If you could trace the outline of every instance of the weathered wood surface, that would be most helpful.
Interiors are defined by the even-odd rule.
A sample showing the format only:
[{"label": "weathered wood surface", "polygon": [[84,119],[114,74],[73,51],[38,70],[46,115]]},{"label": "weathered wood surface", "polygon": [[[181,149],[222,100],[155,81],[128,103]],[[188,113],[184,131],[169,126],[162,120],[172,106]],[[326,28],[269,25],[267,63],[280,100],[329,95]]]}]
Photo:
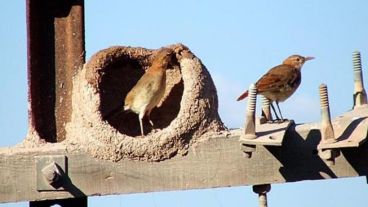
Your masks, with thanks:
[{"label": "weathered wood surface", "polygon": [[[50,144],[42,148],[30,149],[5,148],[0,150],[0,202],[33,201],[37,200],[54,199],[100,195],[162,191],[234,186],[289,182],[347,177],[364,176],[368,175],[368,143],[363,142],[367,135],[367,123],[363,121],[368,110],[364,109],[350,112],[332,122],[335,128],[345,125],[345,140],[352,138],[361,140],[359,147],[342,148],[340,155],[335,161],[335,165],[329,167],[317,154],[317,150],[321,137],[317,123],[298,125],[292,125],[287,132],[283,140],[282,146],[266,146],[258,145],[255,151],[250,159],[244,157],[240,147],[239,132],[233,131],[229,137],[215,137],[192,146],[188,154],[184,156],[178,155],[171,159],[159,162],[148,162],[123,160],[116,163],[95,159],[82,150],[77,152],[69,152],[62,143]],[[67,172],[69,177],[64,184],[65,191],[37,191],[36,157],[42,155],[67,155]],[[351,120],[359,120],[346,125]],[[356,134],[354,130],[359,130],[360,135]]]}]

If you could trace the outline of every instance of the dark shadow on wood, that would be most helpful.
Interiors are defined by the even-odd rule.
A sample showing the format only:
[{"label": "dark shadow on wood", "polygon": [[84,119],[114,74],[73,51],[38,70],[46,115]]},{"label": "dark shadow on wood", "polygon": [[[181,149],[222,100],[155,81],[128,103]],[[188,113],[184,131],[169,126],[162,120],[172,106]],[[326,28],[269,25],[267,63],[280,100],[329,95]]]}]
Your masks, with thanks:
[{"label": "dark shadow on wood", "polygon": [[[77,187],[72,183],[72,181],[68,175],[68,171],[66,170],[67,171],[62,173],[65,173],[64,176],[61,177],[64,179],[61,179],[62,187],[71,194],[75,197],[84,197],[87,195],[84,193]],[[68,159],[67,157],[65,162],[66,166],[65,169],[69,169]]]},{"label": "dark shadow on wood", "polygon": [[351,135],[353,132],[361,122],[367,118],[368,117],[362,117],[357,119],[356,119],[349,124],[348,126],[341,135],[341,136],[337,138],[338,141],[342,141],[348,139]]},{"label": "dark shadow on wood", "polygon": [[[338,178],[334,173],[317,154],[316,150],[321,138],[320,130],[311,130],[305,139],[299,134],[295,130],[295,126],[291,126],[286,135],[283,142],[282,147],[266,147],[282,164],[284,166],[280,168],[279,171],[287,182],[292,182],[304,180],[309,180],[322,179],[327,176],[331,178]],[[295,146],[300,146],[300,148],[296,148]]]},{"label": "dark shadow on wood", "polygon": [[77,198],[78,197],[84,197],[87,195],[84,193],[77,187],[73,184],[69,176],[68,175],[68,170],[67,172],[68,166],[68,159],[66,158],[65,162],[65,166],[66,172],[62,171],[64,170],[58,166],[57,166],[59,171],[61,175],[61,178],[56,182],[52,184],[51,185],[56,189],[64,189],[64,190],[69,192],[72,195]]},{"label": "dark shadow on wood", "polygon": [[287,129],[287,127],[283,127],[283,128],[276,129],[259,132],[256,132],[256,134],[258,137],[263,136],[270,134],[270,135],[277,132],[283,131]]},{"label": "dark shadow on wood", "polygon": [[368,166],[368,143],[366,142],[359,147],[353,148],[342,148],[341,151],[342,154],[354,169],[360,176],[367,176],[368,174],[368,168],[365,166]]}]

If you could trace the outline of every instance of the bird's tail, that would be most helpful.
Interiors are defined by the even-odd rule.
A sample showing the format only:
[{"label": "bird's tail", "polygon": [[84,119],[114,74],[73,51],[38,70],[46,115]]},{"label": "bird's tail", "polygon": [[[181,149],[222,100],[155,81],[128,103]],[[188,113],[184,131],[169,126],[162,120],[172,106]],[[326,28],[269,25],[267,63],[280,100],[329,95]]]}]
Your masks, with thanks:
[{"label": "bird's tail", "polygon": [[237,101],[239,101],[245,99],[248,95],[248,91],[249,90],[245,91],[242,95],[238,97]]}]

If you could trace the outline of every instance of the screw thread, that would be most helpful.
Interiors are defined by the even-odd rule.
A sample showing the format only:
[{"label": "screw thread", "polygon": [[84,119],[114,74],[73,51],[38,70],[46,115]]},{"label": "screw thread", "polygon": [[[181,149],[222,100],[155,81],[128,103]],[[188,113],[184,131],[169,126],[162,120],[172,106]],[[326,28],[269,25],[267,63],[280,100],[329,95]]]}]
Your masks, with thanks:
[{"label": "screw thread", "polygon": [[361,71],[362,69],[361,59],[361,55],[359,51],[355,51],[354,53],[353,51],[353,65],[354,71]]},{"label": "screw thread", "polygon": [[265,107],[266,108],[270,106],[270,100],[264,96],[262,96],[262,107]]},{"label": "screw thread", "polygon": [[327,85],[323,84],[321,84],[319,88],[320,98],[320,103],[322,108],[327,107],[329,107],[329,102],[328,98]]},{"label": "screw thread", "polygon": [[256,90],[255,84],[251,84],[249,88],[248,104],[247,111],[248,113],[252,113],[255,112],[256,100],[257,88]]},{"label": "screw thread", "polygon": [[367,96],[364,88],[363,77],[361,59],[361,55],[359,51],[355,51],[354,53],[353,51],[353,63],[354,83],[354,108],[358,106],[363,106],[361,105],[367,104]]},{"label": "screw thread", "polygon": [[331,143],[336,142],[333,129],[331,122],[331,120],[329,106],[328,94],[327,87],[325,84],[321,84],[319,88],[320,97],[321,107],[321,142],[327,143]]}]

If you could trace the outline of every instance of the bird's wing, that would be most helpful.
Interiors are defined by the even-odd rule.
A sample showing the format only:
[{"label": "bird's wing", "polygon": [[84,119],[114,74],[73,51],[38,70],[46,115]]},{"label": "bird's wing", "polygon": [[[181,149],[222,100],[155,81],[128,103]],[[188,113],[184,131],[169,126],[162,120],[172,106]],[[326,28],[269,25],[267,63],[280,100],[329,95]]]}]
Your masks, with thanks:
[{"label": "bird's wing", "polygon": [[146,73],[137,83],[131,90],[129,93],[134,94],[136,95],[134,96],[140,96],[137,94],[145,94],[145,96],[152,94],[149,92],[152,91],[153,85],[154,85],[156,80],[155,79],[151,74]]},{"label": "bird's wing", "polygon": [[256,84],[257,90],[260,93],[267,91],[276,91],[287,84],[290,84],[298,78],[299,72],[298,70],[294,68],[287,65],[280,65],[271,69],[263,76],[258,80]]},{"label": "bird's wing", "polygon": [[146,77],[151,75],[146,73],[137,81],[137,82],[133,87],[128,93],[126,99],[133,99],[138,94],[147,90],[148,87],[149,89],[152,84],[149,84],[149,83],[151,79],[148,77]]}]

